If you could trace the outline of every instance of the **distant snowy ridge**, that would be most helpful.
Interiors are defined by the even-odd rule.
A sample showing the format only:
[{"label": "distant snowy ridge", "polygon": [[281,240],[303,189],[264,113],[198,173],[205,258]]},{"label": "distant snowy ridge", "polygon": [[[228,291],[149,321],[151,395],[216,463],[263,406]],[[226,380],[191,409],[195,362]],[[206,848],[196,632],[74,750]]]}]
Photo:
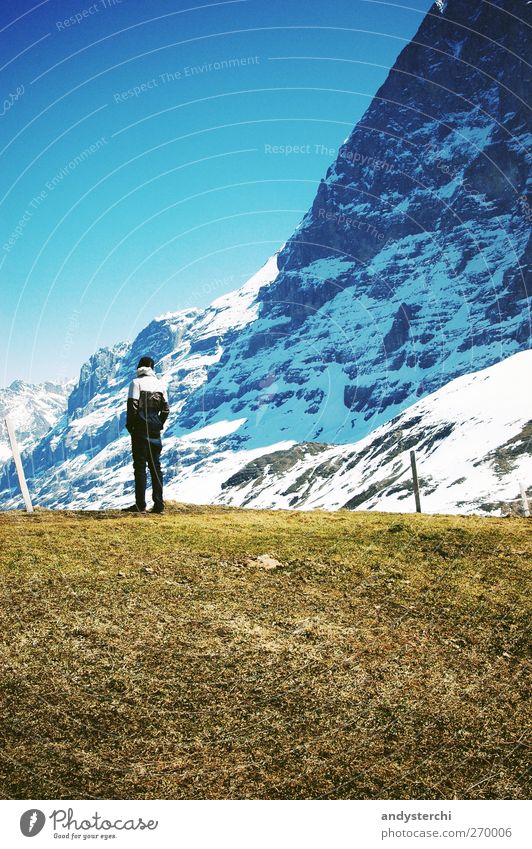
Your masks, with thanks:
[{"label": "distant snowy ridge", "polygon": [[0,467],[12,457],[5,422],[5,416],[10,415],[16,429],[19,448],[23,451],[31,448],[54,426],[65,413],[67,408],[67,399],[75,384],[74,380],[59,382],[46,382],[38,385],[26,383],[17,379],[8,387],[0,390]]},{"label": "distant snowy ridge", "polygon": [[[148,351],[157,361],[157,368],[171,398],[171,421],[167,433],[182,432],[179,414],[190,394],[200,393],[208,378],[209,370],[222,356],[224,349],[247,324],[256,320],[258,308],[258,292],[274,280],[278,272],[276,254],[238,290],[223,296],[204,309],[190,309],[165,314],[153,320],[132,343],[122,343],[98,350],[82,368],[76,386],[70,384],[66,414],[62,417],[57,416],[54,427],[41,431],[41,436],[26,443],[24,436],[29,420],[23,412],[28,394],[20,382],[20,415],[15,423],[22,448],[27,448],[23,457],[27,477],[36,502],[42,506],[96,507],[122,502],[121,493],[131,491],[131,474],[129,466],[129,441],[124,439],[125,411],[128,385],[135,372],[139,358]],[[0,503],[4,508],[18,504],[18,487],[13,464],[9,462],[0,472]]]}]

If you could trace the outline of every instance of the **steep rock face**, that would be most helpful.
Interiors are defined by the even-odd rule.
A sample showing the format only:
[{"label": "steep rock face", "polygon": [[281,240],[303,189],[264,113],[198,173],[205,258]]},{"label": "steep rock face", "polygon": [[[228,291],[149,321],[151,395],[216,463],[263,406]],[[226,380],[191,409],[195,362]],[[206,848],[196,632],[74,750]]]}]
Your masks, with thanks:
[{"label": "steep rock face", "polygon": [[[279,255],[280,274],[275,282],[260,293],[259,320],[248,327],[210,374],[209,391],[216,400],[209,413],[213,421],[218,411],[225,418],[244,410],[242,386],[257,394],[263,380],[275,375],[277,417],[262,417],[281,436],[285,432],[283,411],[291,411],[289,431],[294,438],[345,441],[364,434],[422,396],[460,375],[497,361],[530,344],[530,313],[527,297],[530,251],[530,218],[529,174],[530,112],[525,99],[531,70],[519,57],[526,57],[526,27],[518,18],[531,18],[526,2],[495,4],[449,0],[442,14],[435,4],[411,43],[401,53],[392,71],[320,184],[311,209]],[[301,409],[299,387],[309,381],[323,393],[318,414]],[[189,423],[194,424],[199,400],[192,396],[185,405]],[[239,391],[228,387],[227,372],[239,375]],[[263,437],[254,424],[251,438],[256,444]]]},{"label": "steep rock face", "polygon": [[89,361],[83,364],[77,384],[68,399],[68,414],[72,416],[85,407],[99,391],[105,388],[108,382],[120,360],[121,346],[117,346],[116,349],[102,348],[90,357]]}]

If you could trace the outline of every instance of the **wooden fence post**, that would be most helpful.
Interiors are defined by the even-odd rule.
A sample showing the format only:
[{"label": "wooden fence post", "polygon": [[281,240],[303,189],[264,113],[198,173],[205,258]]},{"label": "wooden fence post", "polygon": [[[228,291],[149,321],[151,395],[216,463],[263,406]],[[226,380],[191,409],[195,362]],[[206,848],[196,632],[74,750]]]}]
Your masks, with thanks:
[{"label": "wooden fence post", "polygon": [[421,513],[421,508],[419,488],[419,484],[417,472],[416,460],[415,451],[411,449],[410,455],[412,474],[416,508],[416,512]]},{"label": "wooden fence post", "polygon": [[523,483],[519,482],[520,493],[521,497],[524,515],[526,517],[530,517],[530,512],[528,500],[525,487]]},{"label": "wooden fence post", "polygon": [[10,443],[20,487],[26,510],[29,514],[34,512],[30,494],[27,485],[22,464],[19,450],[16,438],[14,423],[10,416],[6,416],[5,421]]}]

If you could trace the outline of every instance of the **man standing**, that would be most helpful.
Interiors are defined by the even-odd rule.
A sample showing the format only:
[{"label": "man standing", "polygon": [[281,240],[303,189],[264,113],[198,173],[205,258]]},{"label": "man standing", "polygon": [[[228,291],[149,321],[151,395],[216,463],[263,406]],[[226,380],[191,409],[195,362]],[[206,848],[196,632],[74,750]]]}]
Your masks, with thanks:
[{"label": "man standing", "polygon": [[137,512],[142,513],[146,511],[145,491],[146,487],[146,465],[150,472],[154,505],[150,513],[164,513],[163,492],[163,480],[160,462],[160,455],[162,447],[161,432],[169,414],[169,407],[165,389],[154,373],[154,360],[148,356],[143,356],[138,363],[137,374],[129,386],[126,427],[132,438],[132,449],[135,483],[135,505],[126,509],[127,512]]}]

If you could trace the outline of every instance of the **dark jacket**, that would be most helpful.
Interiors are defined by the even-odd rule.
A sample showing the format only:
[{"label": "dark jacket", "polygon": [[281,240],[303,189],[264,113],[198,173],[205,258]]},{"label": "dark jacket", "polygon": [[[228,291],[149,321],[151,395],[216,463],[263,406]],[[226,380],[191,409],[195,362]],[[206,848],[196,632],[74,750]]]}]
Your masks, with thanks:
[{"label": "dark jacket", "polygon": [[130,384],[128,397],[126,427],[132,436],[148,439],[160,439],[161,432],[169,414],[169,406],[165,389],[151,368],[142,367],[137,370],[137,376]]}]

